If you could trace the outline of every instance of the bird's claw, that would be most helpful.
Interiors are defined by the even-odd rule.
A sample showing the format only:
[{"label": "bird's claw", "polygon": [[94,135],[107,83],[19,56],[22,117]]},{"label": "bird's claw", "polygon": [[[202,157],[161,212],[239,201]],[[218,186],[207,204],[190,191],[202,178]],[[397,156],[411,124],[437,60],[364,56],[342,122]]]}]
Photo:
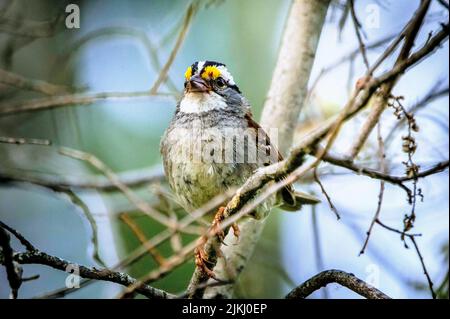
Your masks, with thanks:
[{"label": "bird's claw", "polygon": [[212,278],[216,280],[218,280],[215,274],[206,264],[210,263],[207,257],[206,253],[204,249],[204,243],[200,245],[195,249],[195,263],[197,268],[199,269],[210,278]]},{"label": "bird's claw", "polygon": [[237,223],[233,223],[231,226],[233,231],[234,236],[238,238],[239,240],[240,234],[240,229]]},{"label": "bird's claw", "polygon": [[[200,237],[197,246],[195,250],[195,263],[198,268],[209,277],[218,280],[215,274],[207,265],[212,263],[209,261],[208,256],[205,250],[205,246],[208,239],[208,236],[205,235]],[[223,214],[226,207],[220,207],[217,212],[215,216],[210,229],[209,234],[216,235],[222,244],[227,245],[224,241],[225,237],[225,233],[220,225],[224,218]],[[231,225],[234,235],[239,239],[240,234],[240,230],[236,222]],[[217,252],[217,256],[221,258],[222,253],[218,247]]]}]

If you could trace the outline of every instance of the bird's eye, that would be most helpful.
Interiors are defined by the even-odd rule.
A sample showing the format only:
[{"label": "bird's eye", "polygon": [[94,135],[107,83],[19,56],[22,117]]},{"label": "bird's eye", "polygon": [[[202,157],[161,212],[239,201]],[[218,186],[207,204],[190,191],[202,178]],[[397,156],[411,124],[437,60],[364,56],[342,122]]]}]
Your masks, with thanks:
[{"label": "bird's eye", "polygon": [[223,88],[227,85],[226,84],[225,80],[221,77],[217,78],[216,82],[218,86],[218,87]]}]

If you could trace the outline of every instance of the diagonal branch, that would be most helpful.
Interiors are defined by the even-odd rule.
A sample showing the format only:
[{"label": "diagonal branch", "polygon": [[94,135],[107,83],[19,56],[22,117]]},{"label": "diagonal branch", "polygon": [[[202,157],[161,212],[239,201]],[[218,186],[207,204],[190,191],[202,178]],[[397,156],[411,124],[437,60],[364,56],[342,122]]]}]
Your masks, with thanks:
[{"label": "diagonal branch", "polygon": [[[380,90],[375,99],[375,101],[369,115],[364,123],[360,133],[349,150],[349,156],[353,159],[357,156],[379,119],[381,115],[387,106],[387,102],[391,95],[392,90],[400,76],[400,74],[398,74],[389,81],[380,86]],[[405,61],[408,57],[413,46],[415,40],[422,24],[430,4],[431,0],[423,0],[421,4],[408,24],[404,31],[405,37],[404,43],[397,58],[394,67]]]},{"label": "diagonal branch", "polygon": [[175,44],[165,64],[161,70],[155,82],[150,90],[150,93],[155,94],[158,90],[161,84],[166,80],[168,72],[179,50],[185,39],[194,16],[198,6],[198,3],[194,1],[189,5],[185,15],[182,27]]}]

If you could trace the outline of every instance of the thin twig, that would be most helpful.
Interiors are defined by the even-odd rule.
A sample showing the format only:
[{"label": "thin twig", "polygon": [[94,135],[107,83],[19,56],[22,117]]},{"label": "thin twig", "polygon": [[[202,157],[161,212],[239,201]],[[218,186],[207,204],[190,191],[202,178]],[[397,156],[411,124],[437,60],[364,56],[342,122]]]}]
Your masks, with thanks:
[{"label": "thin twig", "polygon": [[[348,153],[349,154],[349,158],[354,159],[358,154],[362,148],[386,107],[393,88],[400,77],[400,74],[399,74],[380,86],[379,92],[376,97],[374,104],[369,115],[363,125],[360,132],[351,147]],[[407,60],[423,21],[430,4],[430,0],[423,0],[405,29],[405,38],[404,43],[398,55],[394,65],[394,68]],[[369,77],[372,75],[367,72],[367,76]]]},{"label": "thin twig", "polygon": [[[320,228],[319,228],[317,212],[316,205],[312,205],[311,208],[312,221],[313,241],[315,253],[316,267],[318,271],[322,271],[324,268],[321,245],[320,234]],[[323,295],[323,299],[328,299],[328,292],[326,288],[322,289]]]},{"label": "thin twig", "polygon": [[23,145],[27,144],[32,145],[40,145],[47,146],[51,145],[51,141],[46,139],[25,138],[19,137],[21,138],[14,137],[10,137],[0,136],[0,143],[10,144]]},{"label": "thin twig", "polygon": [[319,167],[315,167],[313,171],[313,173],[314,179],[321,189],[322,192],[326,198],[330,208],[336,216],[336,217],[339,221],[340,218],[340,215],[337,209],[331,200],[330,196],[329,196],[320,180],[318,175],[317,172],[317,168]]},{"label": "thin twig", "polygon": [[148,252],[157,263],[160,266],[164,265],[166,262],[165,258],[160,254],[156,248],[151,246],[147,245],[148,239],[140,228],[127,213],[122,213],[121,215],[120,213],[120,218],[130,229],[140,242],[140,243],[146,247]]},{"label": "thin twig", "polygon": [[18,291],[22,283],[22,269],[16,266],[14,259],[14,254],[13,250],[10,245],[10,236],[3,227],[0,227],[0,243],[2,262],[6,269],[7,278],[11,289],[11,299],[17,299],[18,295]]},{"label": "thin twig", "polygon": [[[346,157],[342,156],[339,156],[335,154],[327,153],[323,158],[323,160],[333,165],[348,169],[358,174],[363,175],[376,179],[381,180],[404,187],[403,183],[406,182],[411,181],[415,178],[406,175],[402,176],[396,176],[387,174],[374,169],[362,166],[352,162]],[[443,171],[449,167],[449,160],[444,160],[446,161],[439,162],[433,165],[427,170],[423,170],[417,174],[416,178],[423,178]]]},{"label": "thin twig", "polygon": [[61,31],[63,24],[65,18],[64,9],[60,8],[58,15],[53,18],[46,21],[21,20],[17,20],[5,17],[0,17],[0,31],[5,32],[21,37],[32,38],[45,38],[53,36],[58,30],[58,26]]},{"label": "thin twig", "polygon": [[[441,82],[439,81],[434,85],[429,92],[418,101],[408,108],[407,112],[411,114],[416,114],[420,110],[434,101],[445,96],[448,96],[449,92],[449,86],[439,89]],[[386,144],[389,145],[393,138],[395,133],[401,126],[406,120],[406,117],[403,117],[399,120],[398,120],[387,135],[386,138]]]},{"label": "thin twig", "polygon": [[424,274],[425,274],[429,287],[431,294],[433,299],[436,299],[436,295],[433,289],[433,283],[425,265],[425,263],[421,253],[417,244],[414,237],[412,236],[409,237],[413,244],[415,248],[417,254],[420,260]]},{"label": "thin twig", "polygon": [[[378,201],[376,211],[367,232],[367,236],[362,248],[359,254],[360,255],[364,254],[366,248],[368,244],[371,233],[376,221],[379,217],[381,210],[383,200],[385,185],[385,183],[382,179],[380,182],[380,189],[378,197]],[[377,126],[378,144],[378,154],[380,162],[380,169],[384,174],[386,170],[385,159],[385,155],[384,144],[383,139],[381,135],[381,126],[380,121]]]},{"label": "thin twig", "polygon": [[64,106],[87,105],[103,100],[127,99],[132,98],[142,98],[156,96],[170,98],[174,98],[174,94],[150,93],[147,91],[138,91],[136,92],[105,92],[89,94],[78,94],[60,95],[42,98],[30,99],[31,100],[4,103],[0,105],[0,117],[15,114],[27,112],[32,112]]},{"label": "thin twig", "polygon": [[121,183],[120,179],[118,177],[108,166],[93,155],[85,152],[64,147],[65,148],[60,148],[60,154],[84,161],[88,163],[100,171],[123,193],[127,199],[139,209],[150,217],[162,224],[174,230],[177,226],[173,224],[171,220],[154,209],[146,202],[136,195],[134,191],[127,186]]},{"label": "thin twig", "polygon": [[[152,43],[152,39],[150,39],[145,31],[141,29],[128,26],[112,26],[108,27],[100,28],[90,32],[89,32],[69,46],[67,47],[66,51],[57,58],[53,67],[54,69],[61,70],[68,63],[75,52],[92,41],[96,40],[103,37],[116,37],[123,36],[132,38],[138,40],[144,47],[146,49],[149,61],[158,73],[161,68],[161,63],[160,63],[156,45]],[[172,92],[177,92],[178,90],[168,74],[167,77],[166,82]]]},{"label": "thin twig", "polygon": [[368,70],[370,68],[369,63],[367,56],[366,47],[363,40],[361,35],[362,27],[362,26],[357,17],[356,14],[354,6],[354,0],[350,0],[349,2],[350,10],[356,35],[358,40],[359,45],[359,49],[365,65]]},{"label": "thin twig", "polygon": [[41,80],[29,79],[18,74],[13,73],[5,70],[0,69],[0,83],[15,87],[24,90],[28,90],[37,92],[49,95],[62,94],[67,93],[71,90],[67,87],[62,85],[58,85],[46,82]]},{"label": "thin twig", "polygon": [[[110,191],[118,188],[107,178],[103,176],[94,176],[88,175],[77,178],[66,176],[35,174],[26,173],[21,171],[4,171],[0,169],[0,180],[4,182],[21,182],[30,183],[46,187],[56,191],[65,191],[73,189],[95,189],[103,191]],[[157,182],[162,182],[165,178],[162,169],[158,167],[157,169],[143,169],[121,173],[117,174],[119,180],[123,184],[129,187],[138,187]]]},{"label": "thin twig", "polygon": [[198,4],[196,2],[192,2],[187,8],[182,27],[175,44],[166,62],[160,72],[155,82],[150,90],[150,94],[155,94],[158,90],[160,86],[166,79],[169,70],[174,60],[185,39],[187,34],[193,18],[197,9]]},{"label": "thin twig", "polygon": [[26,249],[27,251],[32,252],[37,250],[28,240],[17,231],[13,228],[1,221],[0,222],[0,227],[4,228],[5,229],[16,237],[19,241]]},{"label": "thin twig", "polygon": [[405,231],[401,231],[392,227],[389,226],[383,223],[378,219],[377,218],[376,223],[379,225],[384,228],[388,230],[399,234],[403,237],[419,237],[423,235],[419,233],[416,234],[412,233],[406,233]]}]

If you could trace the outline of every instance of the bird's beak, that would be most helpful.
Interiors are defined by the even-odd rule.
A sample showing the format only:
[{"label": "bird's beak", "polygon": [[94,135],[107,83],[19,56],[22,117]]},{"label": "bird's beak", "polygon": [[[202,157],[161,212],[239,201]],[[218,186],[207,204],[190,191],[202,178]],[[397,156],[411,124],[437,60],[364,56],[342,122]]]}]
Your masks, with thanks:
[{"label": "bird's beak", "polygon": [[193,75],[190,79],[187,84],[186,88],[186,92],[188,93],[193,92],[208,92],[212,89],[210,85],[202,78],[198,75]]}]

